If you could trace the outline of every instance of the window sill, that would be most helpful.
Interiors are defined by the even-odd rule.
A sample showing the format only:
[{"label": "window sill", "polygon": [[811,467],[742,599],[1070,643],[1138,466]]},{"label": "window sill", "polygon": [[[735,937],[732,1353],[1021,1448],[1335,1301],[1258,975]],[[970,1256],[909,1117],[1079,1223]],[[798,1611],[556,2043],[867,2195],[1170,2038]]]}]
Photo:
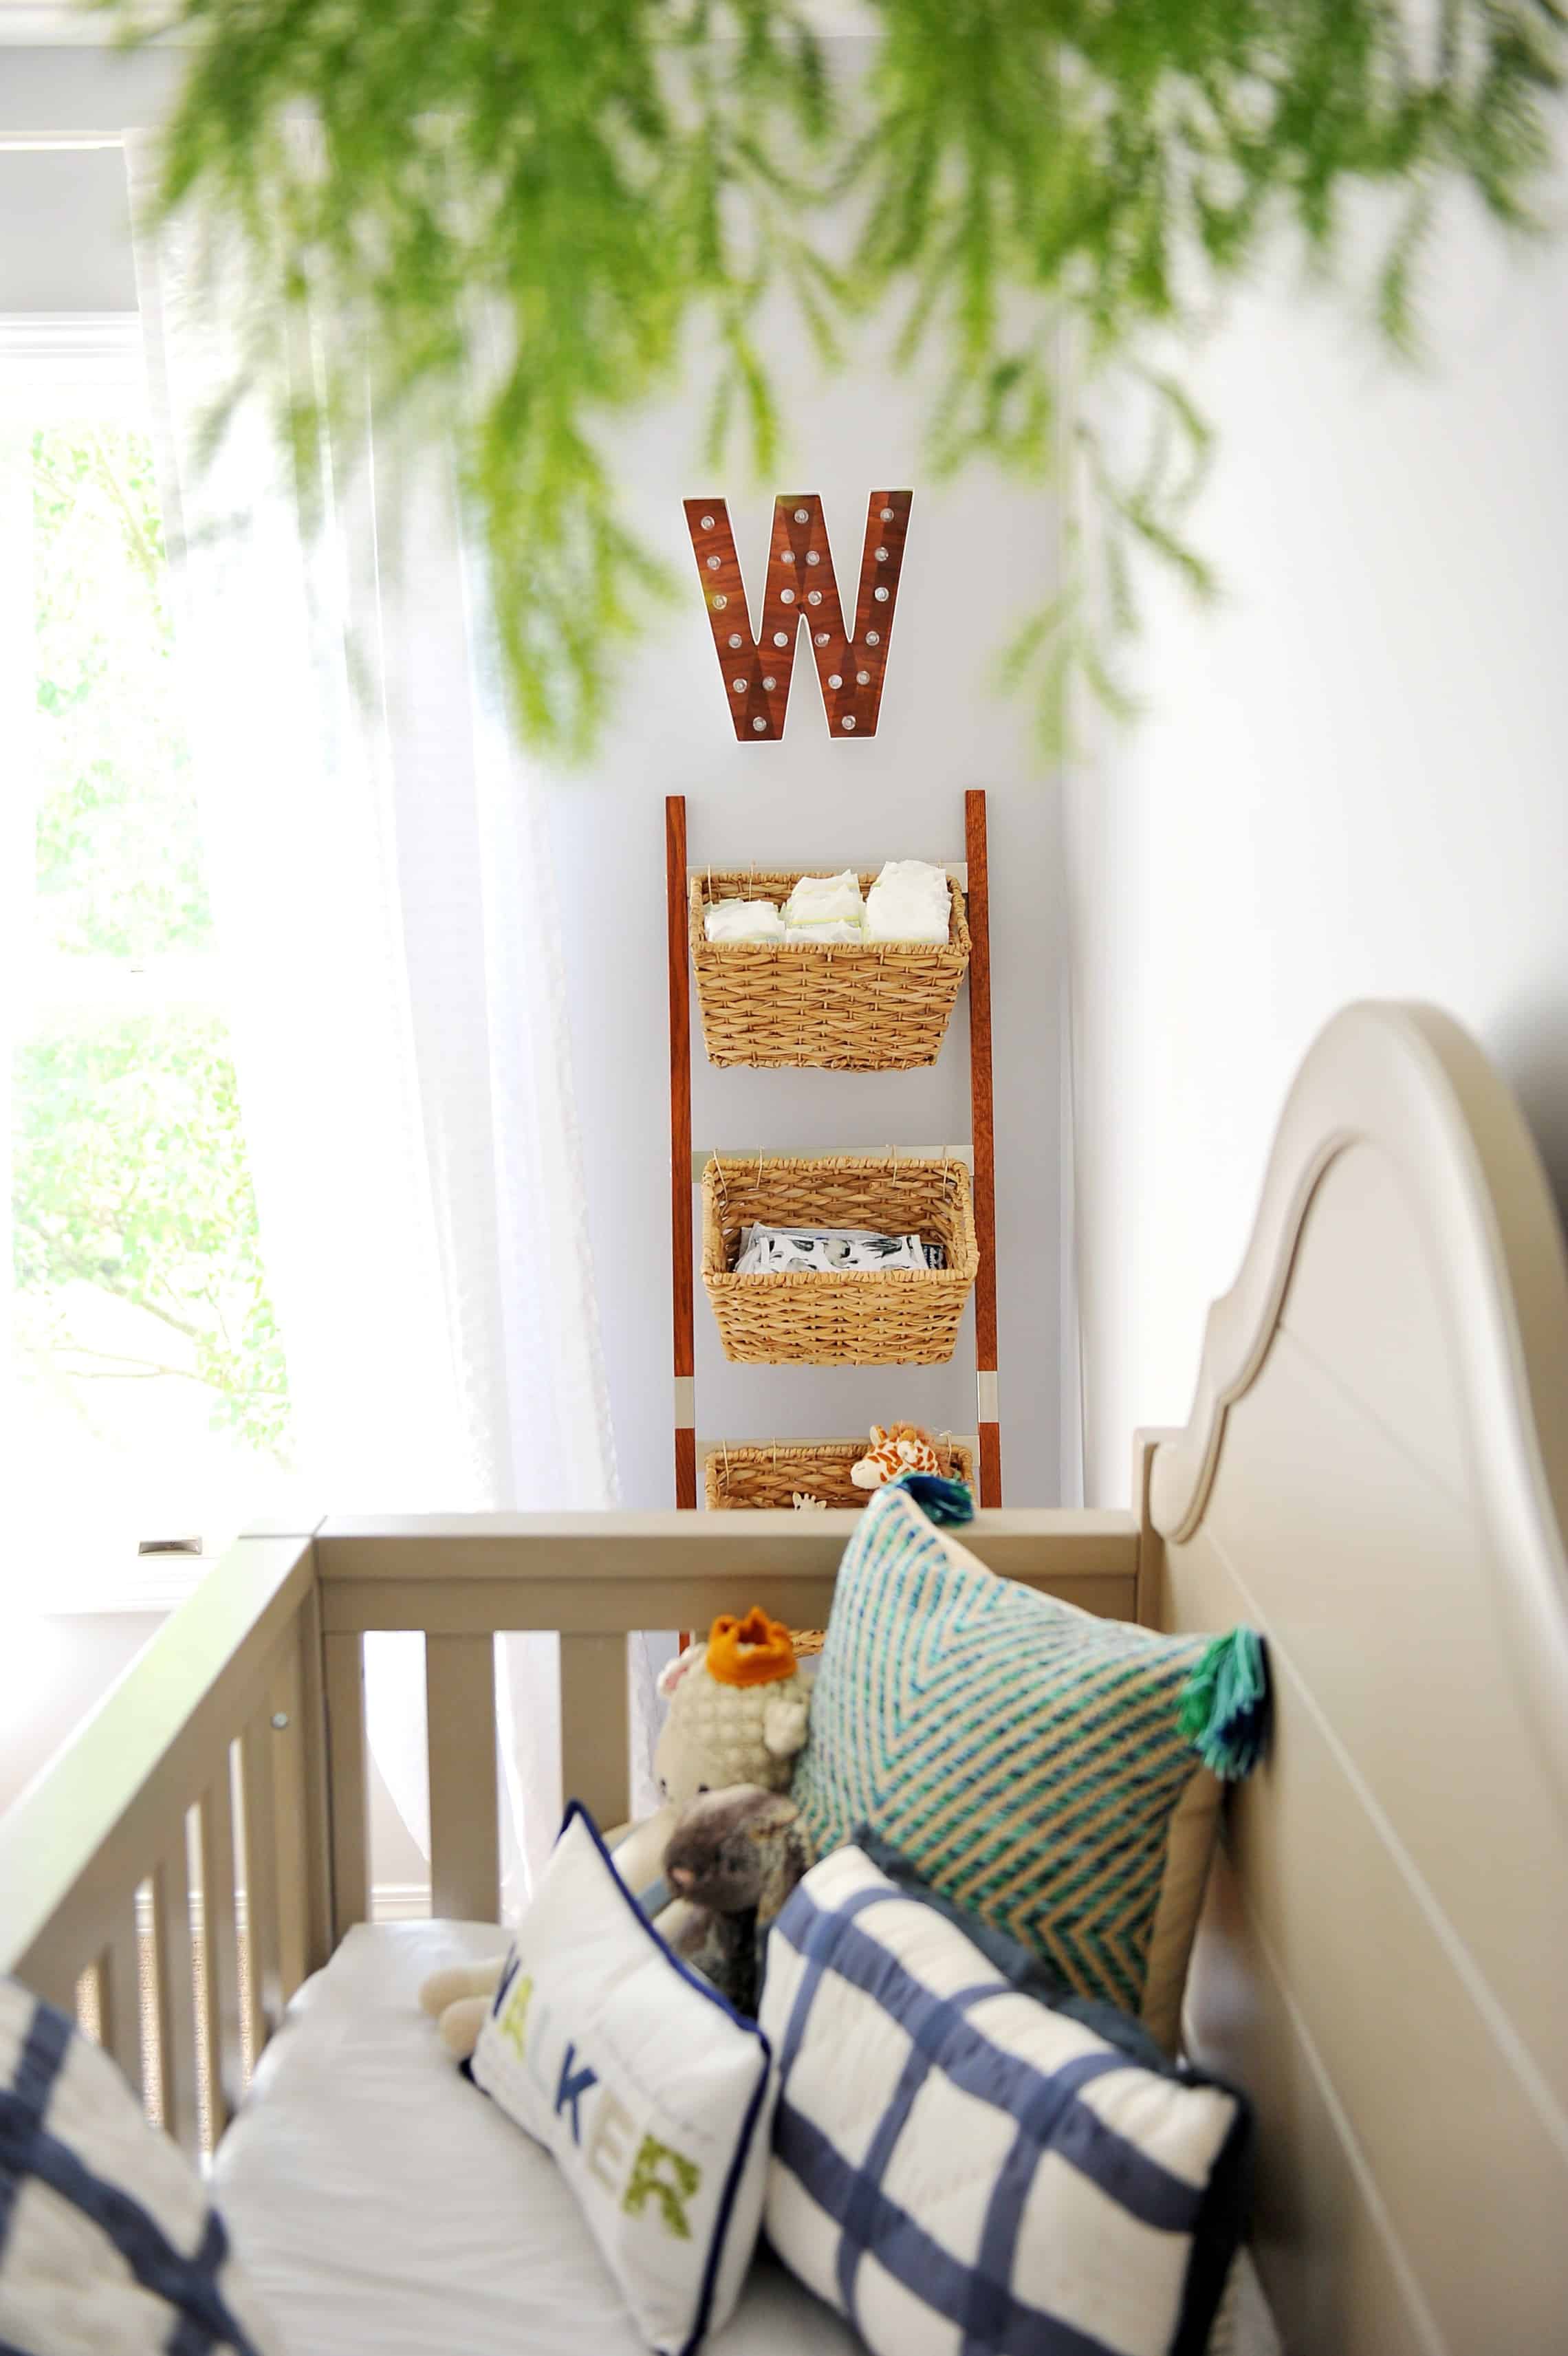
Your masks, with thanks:
[{"label": "window sill", "polygon": [[97,1574],[85,1574],[72,1579],[59,1594],[51,1596],[42,1611],[49,1619],[152,1613],[166,1615],[185,1602],[217,1562],[222,1549],[199,1553],[165,1553],[132,1557],[128,1563],[118,1559]]}]

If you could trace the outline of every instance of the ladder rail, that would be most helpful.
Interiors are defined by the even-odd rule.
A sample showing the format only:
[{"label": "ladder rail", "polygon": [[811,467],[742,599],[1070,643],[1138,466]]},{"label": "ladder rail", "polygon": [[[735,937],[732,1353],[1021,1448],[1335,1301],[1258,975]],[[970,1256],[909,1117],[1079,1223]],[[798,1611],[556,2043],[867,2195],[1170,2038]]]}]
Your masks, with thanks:
[{"label": "ladder rail", "polygon": [[[973,1296],[980,1504],[993,1508],[1003,1502],[998,1381],[994,1119],[988,873],[987,797],[983,788],[965,793],[965,862],[949,868],[965,883],[970,944],[969,987],[972,1185],[980,1264]],[[666,831],[671,1075],[671,1147],[674,1482],[676,1506],[694,1509],[697,1502],[693,1186],[700,1183],[705,1155],[693,1152],[692,1045],[687,814],[684,796],[666,798]]]}]

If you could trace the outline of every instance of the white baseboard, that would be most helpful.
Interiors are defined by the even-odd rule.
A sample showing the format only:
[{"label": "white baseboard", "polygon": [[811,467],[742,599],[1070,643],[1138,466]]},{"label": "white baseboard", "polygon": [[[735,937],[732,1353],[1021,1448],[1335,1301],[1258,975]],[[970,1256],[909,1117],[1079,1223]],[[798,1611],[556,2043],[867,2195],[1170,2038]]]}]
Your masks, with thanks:
[{"label": "white baseboard", "polygon": [[[371,1919],[374,1923],[429,1920],[432,1896],[428,1883],[381,1883],[371,1887]],[[136,1890],[134,1901],[137,1931],[144,1937],[150,1936],[153,1927],[153,1909],[150,1887],[145,1883]],[[190,1922],[199,1936],[204,1925],[203,1892],[194,1889],[189,1891]],[[246,1893],[242,1883],[235,1890],[237,1929],[243,1934],[248,1925]]]},{"label": "white baseboard", "polygon": [[431,1908],[431,1892],[428,1884],[382,1883],[371,1887],[371,1919],[374,1923],[429,1920]]}]

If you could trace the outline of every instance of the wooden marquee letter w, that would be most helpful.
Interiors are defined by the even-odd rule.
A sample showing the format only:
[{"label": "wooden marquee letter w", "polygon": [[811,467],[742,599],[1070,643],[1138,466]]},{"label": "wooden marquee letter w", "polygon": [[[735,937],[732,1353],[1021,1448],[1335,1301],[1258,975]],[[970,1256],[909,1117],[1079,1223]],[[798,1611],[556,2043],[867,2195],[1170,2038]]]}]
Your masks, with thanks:
[{"label": "wooden marquee letter w", "polygon": [[683,503],[736,735],[742,742],[777,741],[783,734],[800,625],[808,626],[831,734],[836,739],[875,734],[912,496],[908,490],[870,493],[853,642],[846,632],[819,496],[781,497],[776,501],[759,637],[752,635],[746,594],[724,499],[687,499]]}]

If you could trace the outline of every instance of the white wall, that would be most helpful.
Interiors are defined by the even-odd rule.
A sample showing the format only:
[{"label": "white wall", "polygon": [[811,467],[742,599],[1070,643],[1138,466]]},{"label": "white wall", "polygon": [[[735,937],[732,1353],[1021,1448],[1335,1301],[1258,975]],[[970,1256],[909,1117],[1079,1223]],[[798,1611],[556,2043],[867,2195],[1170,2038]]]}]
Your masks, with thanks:
[{"label": "white wall", "polygon": [[147,51],[130,56],[108,47],[11,46],[6,39],[7,27],[4,9],[0,7],[0,135],[116,134],[128,127],[144,127],[156,121],[177,82],[178,51]]},{"label": "white wall", "polygon": [[[113,148],[0,149],[0,313],[123,311],[135,308],[135,290],[123,156]],[[6,46],[0,38],[0,140],[112,134],[156,121],[173,83],[176,61],[167,52],[130,58],[102,48],[28,48]]]},{"label": "white wall", "polygon": [[1520,1091],[1563,1191],[1568,1171],[1568,242],[1520,262],[1473,224],[1456,223],[1434,255],[1427,371],[1397,370],[1333,310],[1289,287],[1249,298],[1197,369],[1195,390],[1219,430],[1219,469],[1194,525],[1230,592],[1220,615],[1196,615],[1167,589],[1155,594],[1142,671],[1152,713],[1069,781],[1065,809],[1078,1054],[1079,1268],[1084,1315],[1088,1494],[1098,1503],[1126,1496],[1131,1428],[1186,1418],[1206,1304],[1235,1274],[1278,1108],[1301,1053],[1336,1006],[1366,993],[1429,997],[1471,1026]]},{"label": "white wall", "polygon": [[[553,825],[567,922],[571,1001],[596,1259],[624,1493],[628,1503],[664,1504],[672,1497],[663,797],[686,794],[693,863],[874,867],[887,856],[962,858],[964,787],[987,788],[991,832],[1004,1478],[1010,1503],[1053,1502],[1058,1470],[1058,1172],[1055,806],[1019,708],[995,695],[991,668],[1015,616],[1051,592],[1055,519],[1047,503],[985,479],[939,488],[920,461],[917,412],[867,337],[865,363],[827,390],[782,329],[768,348],[779,356],[792,446],[775,484],[749,487],[741,466],[713,471],[699,457],[704,380],[617,445],[634,522],[676,573],[682,600],[628,667],[620,713],[592,768],[552,786]],[[831,742],[808,650],[798,655],[790,713],[781,744],[738,746],[734,737],[685,530],[683,495],[725,495],[753,602],[760,589],[775,489],[822,493],[841,586],[853,600],[869,490],[908,485],[916,492],[879,730],[875,740]],[[808,1153],[895,1143],[968,1147],[967,995],[961,996],[938,1066],[897,1075],[712,1069],[697,1052],[693,1086],[694,1141]],[[853,1437],[875,1419],[906,1418],[967,1433],[976,1426],[970,1318],[951,1365],[932,1369],[761,1368],[727,1365],[701,1290],[697,1308],[697,1424],[704,1438]]]},{"label": "white wall", "polygon": [[4,1708],[0,1712],[0,1813],[52,1760],[158,1628],[161,1615],[154,1612],[90,1612],[31,1617],[8,1610],[5,1626]]},{"label": "white wall", "polygon": [[136,304],[124,158],[119,149],[0,152],[0,313],[119,312],[134,310]]}]

